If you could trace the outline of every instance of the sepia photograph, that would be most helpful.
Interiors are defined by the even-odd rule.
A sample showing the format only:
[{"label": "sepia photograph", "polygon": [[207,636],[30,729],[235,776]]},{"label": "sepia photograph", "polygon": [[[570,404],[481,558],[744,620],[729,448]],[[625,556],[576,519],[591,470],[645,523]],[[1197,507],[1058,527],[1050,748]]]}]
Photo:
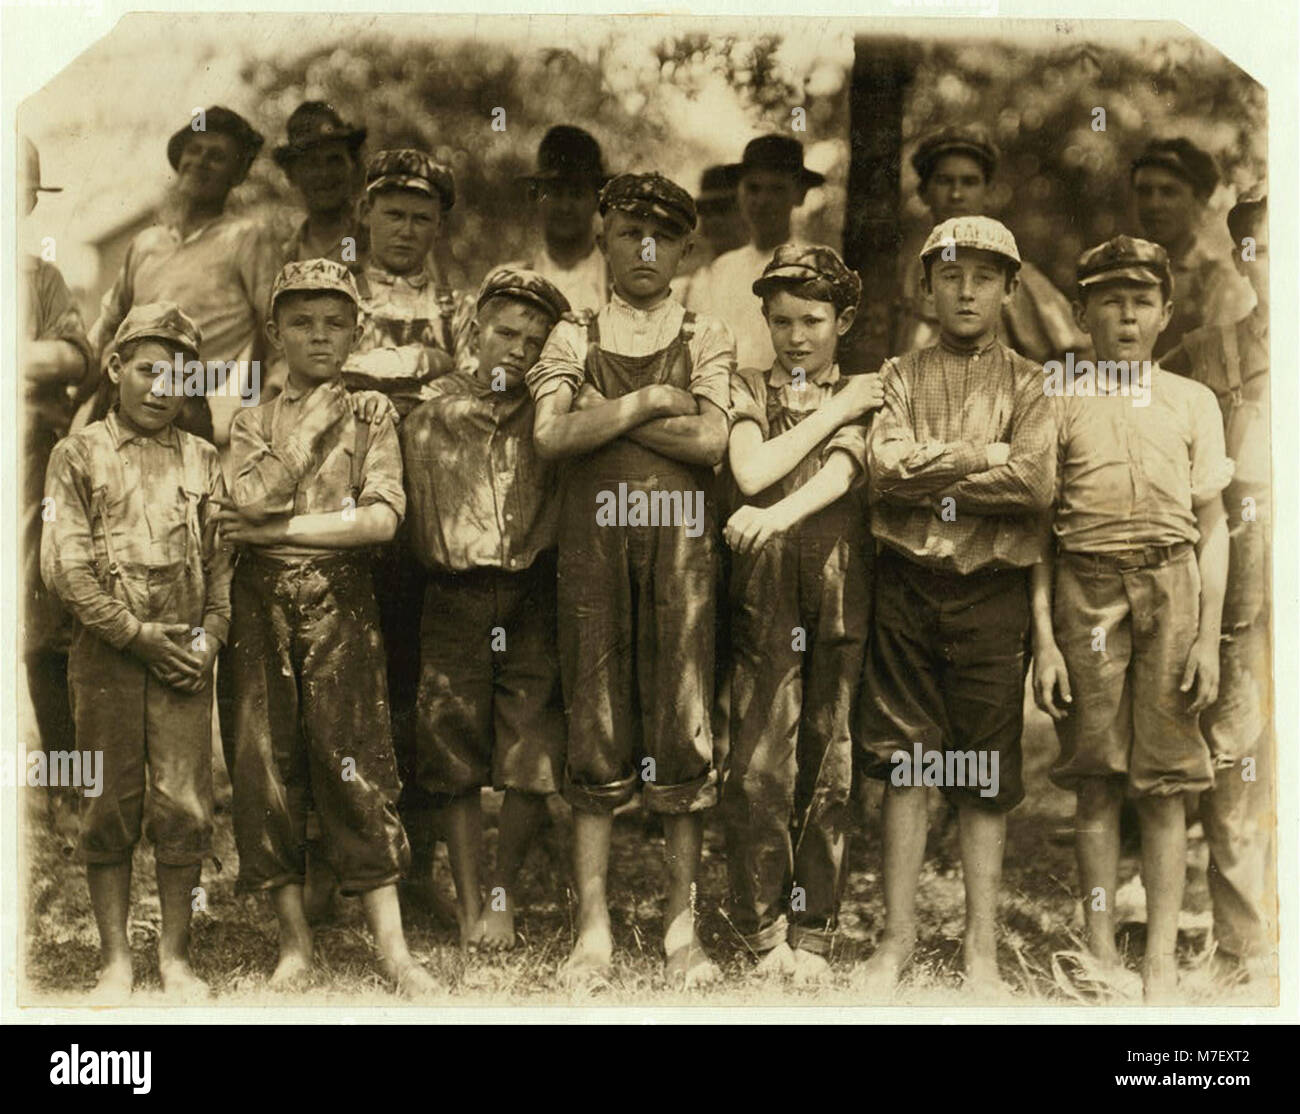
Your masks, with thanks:
[{"label": "sepia photograph", "polygon": [[840,16],[132,11],[7,103],[14,221],[5,254],[16,317],[11,376],[13,512],[4,542],[13,670],[3,756],[10,1002],[21,1010],[108,1007],[98,1018],[273,1020],[278,1011],[383,1008],[399,1022],[429,1008],[723,1009],[739,1020],[775,1006],[943,1010],[1044,1009],[1075,1025],[1111,1007],[1275,1008],[1295,990],[1280,967],[1279,834],[1278,697],[1275,549],[1275,500],[1269,241],[1270,111],[1291,118],[1297,105],[1169,11],[1161,19],[996,18],[996,0],[942,5],[891,3]]}]

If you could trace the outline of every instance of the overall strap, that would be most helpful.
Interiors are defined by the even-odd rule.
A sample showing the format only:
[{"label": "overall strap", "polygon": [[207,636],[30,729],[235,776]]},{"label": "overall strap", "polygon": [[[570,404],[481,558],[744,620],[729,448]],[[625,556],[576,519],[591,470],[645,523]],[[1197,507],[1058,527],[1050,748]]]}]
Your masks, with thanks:
[{"label": "overall strap", "polygon": [[370,434],[370,424],[359,418],[354,417],[354,448],[351,461],[350,482],[351,497],[355,506],[360,497],[363,484],[363,473],[364,459],[368,450]]}]

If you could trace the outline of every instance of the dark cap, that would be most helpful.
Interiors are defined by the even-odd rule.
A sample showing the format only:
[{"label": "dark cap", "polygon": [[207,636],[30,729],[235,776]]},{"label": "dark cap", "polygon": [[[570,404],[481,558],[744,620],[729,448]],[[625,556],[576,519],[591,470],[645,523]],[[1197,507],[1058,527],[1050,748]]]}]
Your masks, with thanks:
[{"label": "dark cap", "polygon": [[443,212],[453,207],[455,196],[454,177],[451,169],[424,152],[409,148],[381,150],[371,157],[366,168],[366,189],[368,194],[387,188],[407,189],[422,193],[441,202]]},{"label": "dark cap", "polygon": [[862,286],[860,276],[847,266],[837,252],[824,245],[799,245],[786,243],[778,247],[751,289],[760,298],[786,287],[820,280],[829,284],[832,291],[831,301],[839,312],[859,304]]},{"label": "dark cap", "polygon": [[280,167],[285,168],[298,156],[313,148],[332,141],[341,141],[347,144],[355,156],[366,137],[368,129],[347,124],[331,105],[322,101],[306,101],[299,105],[290,116],[286,126],[287,142],[274,150],[273,158]]},{"label": "dark cap", "polygon": [[1107,282],[1127,281],[1150,285],[1161,285],[1167,298],[1172,292],[1172,277],[1167,251],[1157,243],[1121,234],[1081,253],[1076,266],[1076,282],[1081,289]]},{"label": "dark cap", "polygon": [[738,181],[735,165],[715,165],[705,169],[701,176],[700,187],[695,199],[697,209],[730,207],[735,205],[737,199],[736,192]]},{"label": "dark cap", "polygon": [[923,186],[940,159],[947,155],[956,154],[966,155],[976,160],[983,168],[986,180],[991,179],[996,171],[1000,155],[998,149],[985,129],[977,124],[960,126],[949,126],[923,137],[911,157],[911,163]]},{"label": "dark cap", "polygon": [[197,324],[173,302],[157,302],[134,306],[127,314],[117,329],[112,342],[112,350],[117,351],[125,344],[142,339],[154,339],[185,350],[197,356],[200,350],[201,332]]},{"label": "dark cap", "polygon": [[359,310],[360,304],[359,292],[351,272],[346,265],[323,258],[317,258],[301,261],[292,261],[285,264],[274,281],[269,300],[269,312],[273,317],[275,305],[279,298],[291,292],[338,293],[349,299]]},{"label": "dark cap", "polygon": [[176,131],[170,138],[167,145],[168,161],[174,170],[178,169],[180,157],[188,140],[197,134],[210,133],[225,134],[234,139],[241,149],[245,157],[244,170],[251,164],[264,143],[263,136],[237,113],[218,104],[204,110],[201,128],[194,126],[199,123],[199,117],[192,117],[191,121]]},{"label": "dark cap", "polygon": [[526,181],[545,181],[566,180],[588,183],[598,191],[609,179],[603,168],[602,151],[598,142],[587,130],[571,125],[555,125],[548,130],[539,144],[536,159],[536,168],[532,174],[523,176]]},{"label": "dark cap", "polygon": [[526,302],[545,313],[553,323],[570,311],[570,304],[562,292],[552,283],[541,275],[531,270],[503,265],[492,270],[485,278],[480,288],[475,307],[480,310],[490,300],[497,297],[506,297]]},{"label": "dark cap", "polygon": [[1261,182],[1241,193],[1235,203],[1229,210],[1226,217],[1227,227],[1234,240],[1239,241],[1255,227],[1261,213],[1267,213],[1267,185]]},{"label": "dark cap", "polygon": [[734,175],[737,182],[748,170],[765,170],[789,174],[796,178],[802,188],[807,189],[822,185],[826,181],[824,176],[803,166],[803,145],[794,138],[778,134],[769,134],[750,141],[744,149],[740,163],[729,165],[726,169]]},{"label": "dark cap", "polygon": [[653,218],[662,221],[682,235],[692,232],[698,220],[694,201],[688,192],[674,182],[657,172],[644,173],[623,173],[611,179],[600,193],[599,211],[603,217],[610,209]]},{"label": "dark cap", "polygon": [[1214,157],[1184,137],[1152,141],[1131,164],[1131,180],[1142,167],[1160,167],[1179,177],[1190,185],[1198,198],[1205,200],[1212,194],[1219,181],[1219,173]]}]

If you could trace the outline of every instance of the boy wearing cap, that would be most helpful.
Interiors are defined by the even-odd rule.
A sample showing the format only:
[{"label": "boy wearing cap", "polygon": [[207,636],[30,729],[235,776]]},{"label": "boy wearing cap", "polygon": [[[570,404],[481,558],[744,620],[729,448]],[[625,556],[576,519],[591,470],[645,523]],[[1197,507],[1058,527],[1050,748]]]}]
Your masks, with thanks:
[{"label": "boy wearing cap", "polygon": [[863,773],[887,780],[884,799],[884,877],[887,918],[881,945],[864,972],[872,993],[892,991],[916,941],[915,897],[925,848],[927,821],[925,786],[937,782],[916,768],[918,751],[928,771],[944,760],[937,783],[957,806],[967,910],[963,959],[968,985],[997,986],[996,917],[1007,812],[1023,798],[1020,743],[1029,599],[1027,569],[1038,559],[1040,524],[1052,498],[1054,474],[1052,414],[1042,386],[1042,369],[998,341],[999,316],[1014,294],[1020,258],[1013,236],[1000,222],[978,216],[952,219],[936,226],[922,251],[922,262],[940,321],[940,343],[885,361],[883,407],[875,419],[868,446],[873,534],[881,546],[875,568],[875,602],[861,705]]},{"label": "boy wearing cap", "polygon": [[1269,267],[1267,199],[1258,193],[1243,197],[1228,213],[1227,223],[1235,245],[1234,262],[1254,290],[1257,305],[1247,317],[1232,325],[1207,326],[1186,334],[1178,347],[1160,362],[1166,370],[1189,377],[1213,390],[1222,411],[1226,448],[1236,467],[1223,495],[1229,526],[1229,564],[1220,635],[1220,683],[1218,700],[1201,715],[1201,727],[1216,766],[1215,786],[1200,797],[1200,813],[1210,854],[1208,884],[1213,908],[1216,960],[1227,977],[1270,978],[1275,964],[1276,901],[1272,859],[1275,834],[1273,740],[1271,725],[1270,579],[1271,523],[1269,427]]},{"label": "boy wearing cap", "polygon": [[790,242],[792,210],[803,204],[808,190],[824,184],[824,176],[804,166],[802,144],[788,136],[766,134],[747,143],[740,162],[726,168],[736,185],[737,202],[748,233],[748,244],[719,256],[708,268],[693,275],[688,292],[690,309],[722,319],[736,336],[737,367],[764,369],[771,367],[775,357],[760,300],[751,290],[777,246]]},{"label": "boy wearing cap", "polygon": [[[415,776],[421,790],[437,801],[437,824],[445,836],[457,890],[462,945],[514,946],[515,879],[545,809],[545,796],[558,790],[565,729],[556,650],[555,490],[552,468],[538,457],[532,439],[534,408],[524,381],[556,321],[570,309],[559,289],[536,273],[503,266],[488,275],[480,290],[465,349],[472,362],[433,382],[433,397],[412,411],[400,428],[408,495],[411,549],[429,571],[424,598],[415,736]],[[488,785],[505,791],[499,826],[496,866],[486,906],[479,889],[478,860],[482,849],[480,791]]]},{"label": "boy wearing cap", "polygon": [[[579,894],[579,938],[561,974],[576,980],[600,979],[609,968],[612,949],[606,887],[613,811],[644,785],[646,806],[663,816],[669,873],[664,940],[669,981],[692,986],[717,976],[694,931],[693,894],[702,841],[702,810],[715,804],[716,786],[708,712],[713,693],[716,527],[710,502],[711,470],[725,453],[729,379],[735,350],[725,324],[689,313],[671,297],[669,286],[682,258],[689,253],[696,216],[690,194],[660,174],[620,174],[601,191],[601,246],[614,278],[614,297],[589,323],[561,321],[526,379],[536,404],[535,436],[538,454],[547,459],[571,458],[560,509],[558,591],[560,664],[569,724],[564,794],[575,810],[575,869]],[[645,511],[651,503],[663,513],[654,520]]]},{"label": "boy wearing cap", "polygon": [[[1216,700],[1219,678],[1219,633],[1228,555],[1228,536],[1221,492],[1232,475],[1213,392],[1151,364],[1152,347],[1172,314],[1169,258],[1161,246],[1121,235],[1082,254],[1078,266],[1078,321],[1093,337],[1099,361],[1095,394],[1088,383],[1052,388],[1058,428],[1058,494],[1050,545],[1033,573],[1034,690],[1037,702],[1055,721],[1061,749],[1051,780],[1077,793],[1076,844],[1089,947],[1104,983],[1123,971],[1114,940],[1114,896],[1118,887],[1119,815],[1126,793],[1137,801],[1147,902],[1147,942],[1141,977],[1147,1001],[1167,1001],[1177,988],[1175,947],[1186,865],[1185,797],[1214,785],[1213,764],[1196,718]],[[1103,366],[1109,360],[1123,364],[1119,377]]]},{"label": "boy wearing cap", "polygon": [[1249,312],[1253,300],[1251,288],[1229,260],[1211,246],[1203,228],[1207,203],[1219,184],[1219,172],[1213,156],[1184,137],[1151,141],[1132,163],[1130,175],[1138,225],[1144,237],[1162,246],[1169,255],[1172,280],[1178,293],[1169,323],[1155,344],[1154,355],[1159,358],[1173,349],[1188,331],[1204,326],[1235,323]]},{"label": "boy wearing cap", "polygon": [[173,425],[184,399],[159,385],[158,365],[171,369],[175,358],[195,359],[201,344],[198,327],[173,303],[133,307],[118,327],[106,368],[119,400],[103,421],[92,423],[54,447],[46,480],[47,518],[41,544],[41,575],[75,619],[68,674],[77,749],[85,759],[102,759],[102,779],[83,799],[81,841],[104,964],[95,995],[107,1001],[131,992],[132,972],[128,925],[132,855],[143,828],[154,846],[162,926],[159,942],[159,970],[165,991],[200,997],[208,990],[189,967],[188,950],[192,901],[211,842],[213,802],[211,756],[212,668],[231,621],[229,551],[218,541],[215,503],[225,492],[214,447]]},{"label": "boy wearing cap", "polygon": [[313,258],[325,258],[350,264],[355,273],[363,268],[367,252],[367,238],[355,215],[355,196],[364,170],[360,155],[368,129],[347,124],[330,104],[320,101],[305,101],[296,108],[287,122],[287,142],[274,150],[273,158],[302,199],[307,215],[281,248],[284,261],[303,261]]},{"label": "boy wearing cap", "polygon": [[761,298],[778,358],[769,370],[738,369],[731,381],[730,473],[739,494],[723,535],[733,551],[731,594],[733,671],[730,763],[722,796],[727,835],[731,919],[766,974],[792,973],[800,981],[825,978],[841,893],[852,764],[851,715],[865,651],[870,605],[872,551],[865,504],[866,428],[862,418],[883,400],[879,375],[842,377],[836,359],[837,342],[850,328],[860,299],[861,281],[830,247],[782,245],[752,287]]},{"label": "boy wearing cap", "polygon": [[[179,419],[183,426],[223,447],[228,443],[230,422],[241,405],[241,392],[260,388],[261,380],[246,382],[239,378],[263,359],[263,329],[267,299],[279,265],[279,247],[259,221],[225,211],[230,192],[245,178],[264,140],[240,115],[221,106],[212,106],[176,131],[167,144],[167,157],[176,175],[168,220],[138,234],[129,247],[116,281],[103,298],[100,315],[91,329],[90,342],[105,360],[109,343],[132,306],[163,301],[174,302],[197,323],[203,338],[202,362],[225,364],[231,385],[224,391],[186,405]],[[93,417],[107,413],[111,400],[111,385],[102,382]]]},{"label": "boy wearing cap", "polygon": [[[384,708],[387,696],[370,567],[361,549],[390,541],[405,510],[399,445],[391,406],[367,394],[350,402],[341,377],[343,364],[359,333],[357,288],[347,267],[324,259],[285,264],[272,292],[268,336],[289,368],[285,390],[272,401],[241,412],[232,426],[232,508],[221,516],[229,539],[246,547],[233,581],[234,621],[231,646],[236,698],[233,819],[240,858],[239,888],[268,891],[279,922],[280,956],[271,984],[286,987],[307,978],[313,956],[303,897],[307,810],[314,806],[321,826],[319,848],[345,893],[360,894],[385,973],[402,994],[431,990],[433,982],[409,953],[402,930],[396,884],[408,865],[409,847],[397,815],[398,776]],[[354,413],[378,405],[385,417],[369,424]]]},{"label": "boy wearing cap", "polygon": [[[949,126],[922,138],[910,162],[918,178],[917,194],[929,209],[933,223],[941,223],[952,218],[988,214],[988,196],[1000,155],[988,132],[979,125]],[[1015,292],[1002,311],[1000,323],[1002,341],[1022,355],[1039,363],[1072,350],[1078,357],[1087,351],[1087,338],[1075,326],[1069,301],[1040,269],[1022,259]],[[902,307],[895,333],[894,351],[903,353],[935,343],[940,331],[932,295],[926,290],[924,270],[914,247],[903,254]]]}]

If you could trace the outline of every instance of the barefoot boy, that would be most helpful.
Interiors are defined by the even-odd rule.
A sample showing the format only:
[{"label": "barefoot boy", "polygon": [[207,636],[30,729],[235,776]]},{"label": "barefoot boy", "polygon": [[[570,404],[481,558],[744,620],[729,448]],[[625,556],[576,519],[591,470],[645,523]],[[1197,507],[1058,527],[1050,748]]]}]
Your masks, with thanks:
[{"label": "barefoot boy", "polygon": [[1007,812],[1023,798],[1020,739],[1029,608],[1028,567],[1039,558],[1041,524],[1054,490],[1053,425],[1039,367],[997,341],[998,317],[1016,289],[1019,255],[1012,233],[991,217],[952,218],[935,227],[920,254],[940,324],[940,343],[885,362],[884,406],[876,418],[869,444],[873,535],[884,546],[876,562],[874,615],[861,711],[866,774],[888,779],[883,805],[886,923],[882,943],[865,970],[870,993],[891,992],[915,944],[915,899],[927,833],[926,785],[938,785],[957,806],[967,914],[964,942],[965,975],[971,986],[998,984],[995,927]]},{"label": "barefoot boy", "polygon": [[[399,785],[387,718],[383,652],[369,568],[361,549],[390,540],[405,509],[398,438],[392,416],[373,425],[355,417],[340,371],[358,334],[356,285],[344,265],[320,259],[286,264],[272,290],[268,336],[289,367],[286,388],[271,402],[240,412],[232,426],[232,511],[222,516],[231,539],[248,546],[235,573],[232,648],[236,697],[233,815],[242,890],[269,890],[279,923],[281,956],[271,982],[284,986],[304,979],[312,962],[312,938],[303,905],[305,826],[309,798],[321,824],[320,849],[345,893],[361,894],[385,973],[403,994],[429,990],[433,982],[410,955],[403,935],[396,886],[409,861],[409,848],[395,809]],[[358,409],[373,403],[364,395],[354,401]]]},{"label": "barefoot boy", "polygon": [[83,758],[102,755],[100,792],[83,797],[81,842],[104,961],[96,996],[107,1001],[131,992],[132,968],[127,926],[132,856],[143,826],[154,846],[162,924],[158,966],[165,991],[204,996],[208,989],[190,970],[188,953],[191,910],[212,835],[211,724],[213,663],[230,626],[230,554],[217,542],[215,501],[225,493],[215,448],[173,425],[185,398],[154,385],[167,381],[155,368],[198,357],[201,333],[173,303],[154,303],[130,309],[116,331],[106,370],[119,395],[108,415],[54,447],[46,479],[47,515],[41,550],[42,576],[77,620],[69,660],[69,681],[77,747]]},{"label": "barefoot boy", "polygon": [[770,369],[738,369],[731,381],[730,473],[741,496],[723,534],[732,550],[733,746],[722,799],[727,833],[731,918],[765,973],[790,973],[802,981],[824,977],[838,913],[852,777],[851,717],[865,650],[870,606],[872,552],[865,505],[866,428],[861,416],[881,405],[880,376],[842,377],[836,359],[837,343],[853,323],[862,282],[830,247],[779,246],[752,289],[760,297],[777,358]]},{"label": "barefoot boy", "polygon": [[1077,320],[1093,339],[1099,363],[1095,394],[1087,380],[1052,391],[1057,410],[1059,493],[1053,528],[1055,547],[1033,571],[1034,692],[1038,704],[1053,717],[1062,749],[1051,779],[1077,794],[1076,845],[1089,948],[1104,970],[1122,967],[1114,939],[1114,906],[1119,858],[1119,814],[1126,792],[1137,800],[1147,903],[1147,948],[1141,976],[1147,1001],[1167,1000],[1177,988],[1175,946],[1186,866],[1185,797],[1213,787],[1211,754],[1198,728],[1198,715],[1216,700],[1219,676],[1219,633],[1228,559],[1228,535],[1221,493],[1231,476],[1219,410],[1210,389],[1151,365],[1152,349],[1172,314],[1170,261],[1163,247],[1122,235],[1086,251],[1078,262]]},{"label": "barefoot boy", "polygon": [[[555,487],[551,467],[537,457],[533,443],[533,404],[524,381],[556,321],[570,309],[567,300],[551,282],[531,271],[499,267],[482,283],[468,339],[470,363],[432,383],[433,397],[408,414],[401,432],[410,514],[411,549],[430,571],[424,596],[415,738],[418,787],[439,802],[437,824],[445,836],[457,889],[462,944],[500,947],[514,945],[515,878],[545,809],[546,795],[557,791],[565,732],[556,649]],[[504,789],[495,871],[486,906],[480,897],[478,863],[481,848],[481,788]]]},{"label": "barefoot boy", "polygon": [[733,342],[722,323],[687,313],[668,289],[679,263],[689,252],[696,215],[690,194],[658,173],[619,175],[602,190],[600,209],[605,221],[600,241],[613,277],[614,296],[587,325],[561,321],[526,380],[537,405],[535,437],[541,457],[570,459],[558,526],[560,666],[569,721],[564,794],[575,810],[575,870],[579,894],[579,938],[561,974],[580,981],[604,977],[613,953],[606,889],[613,812],[643,784],[647,806],[663,816],[669,877],[664,940],[669,981],[690,986],[717,976],[695,932],[693,898],[702,838],[702,811],[715,803],[717,790],[708,713],[713,693],[716,527],[710,502],[711,470],[725,452]]}]

